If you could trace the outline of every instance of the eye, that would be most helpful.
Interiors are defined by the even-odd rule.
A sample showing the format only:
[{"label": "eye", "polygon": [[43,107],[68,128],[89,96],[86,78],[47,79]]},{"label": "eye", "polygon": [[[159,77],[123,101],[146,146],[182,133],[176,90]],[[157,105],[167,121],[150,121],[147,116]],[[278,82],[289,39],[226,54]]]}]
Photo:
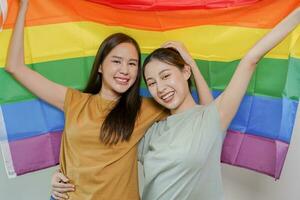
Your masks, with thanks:
[{"label": "eye", "polygon": [[137,66],[137,63],[133,62],[130,62],[129,65],[132,66]]},{"label": "eye", "polygon": [[119,60],[112,60],[113,63],[120,64],[122,62]]},{"label": "eye", "polygon": [[147,83],[148,87],[150,87],[154,86],[155,82],[149,82]]},{"label": "eye", "polygon": [[166,74],[162,76],[162,80],[163,80],[167,79],[170,75],[171,74]]}]

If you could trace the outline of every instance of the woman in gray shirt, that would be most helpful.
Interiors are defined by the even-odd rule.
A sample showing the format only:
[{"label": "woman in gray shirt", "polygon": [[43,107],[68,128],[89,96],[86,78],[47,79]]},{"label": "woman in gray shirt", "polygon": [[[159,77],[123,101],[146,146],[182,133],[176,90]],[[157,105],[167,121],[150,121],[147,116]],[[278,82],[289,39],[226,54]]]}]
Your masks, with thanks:
[{"label": "woman in gray shirt", "polygon": [[222,94],[216,98],[213,102],[206,106],[200,106],[195,103],[190,92],[188,81],[191,75],[191,68],[196,62],[183,62],[189,57],[181,44],[174,42],[167,43],[164,47],[156,50],[147,57],[144,63],[144,77],[151,94],[158,103],[170,110],[171,114],[166,120],[155,123],[148,131],[141,142],[139,148],[139,159],[143,165],[145,180],[142,198],[144,200],[219,200],[224,199],[222,189],[220,169],[220,156],[223,138],[225,132],[238,109],[253,74],[260,59],[286,37],[300,22],[300,8],[298,8],[287,17],[253,47],[249,51],[240,62],[229,84]]}]

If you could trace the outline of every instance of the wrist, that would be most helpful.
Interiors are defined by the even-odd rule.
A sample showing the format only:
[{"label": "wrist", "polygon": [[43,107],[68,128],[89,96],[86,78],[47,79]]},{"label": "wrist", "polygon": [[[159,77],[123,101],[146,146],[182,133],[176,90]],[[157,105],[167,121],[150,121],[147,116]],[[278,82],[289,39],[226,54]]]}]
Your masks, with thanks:
[{"label": "wrist", "polygon": [[294,12],[294,13],[296,17],[298,22],[300,23],[300,7],[298,7]]},{"label": "wrist", "polygon": [[198,70],[198,68],[197,64],[194,60],[188,63],[190,66],[192,70]]},{"label": "wrist", "polygon": [[28,2],[21,2],[19,5],[20,12],[21,11],[26,11],[28,7]]}]

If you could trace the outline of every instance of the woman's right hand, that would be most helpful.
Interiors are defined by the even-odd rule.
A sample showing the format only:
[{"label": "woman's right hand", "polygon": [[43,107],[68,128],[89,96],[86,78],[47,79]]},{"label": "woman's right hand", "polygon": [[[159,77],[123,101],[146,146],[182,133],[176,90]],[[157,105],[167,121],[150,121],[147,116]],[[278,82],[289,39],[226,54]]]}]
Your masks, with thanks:
[{"label": "woman's right hand", "polygon": [[74,185],[69,183],[69,179],[63,174],[59,171],[57,171],[53,174],[52,178],[51,183],[52,190],[51,188],[51,195],[54,199],[59,200],[65,200],[69,198],[68,194],[66,193],[70,192],[74,192],[75,191],[75,187]]}]

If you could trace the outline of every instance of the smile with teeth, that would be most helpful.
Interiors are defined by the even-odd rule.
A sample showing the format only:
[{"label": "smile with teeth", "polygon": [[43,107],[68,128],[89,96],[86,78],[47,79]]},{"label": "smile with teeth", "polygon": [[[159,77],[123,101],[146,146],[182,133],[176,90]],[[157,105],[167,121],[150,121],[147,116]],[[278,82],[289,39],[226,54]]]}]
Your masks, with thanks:
[{"label": "smile with teeth", "polygon": [[161,99],[166,102],[170,101],[173,97],[175,92],[173,91],[171,92],[169,92],[161,96]]},{"label": "smile with teeth", "polygon": [[115,77],[114,79],[120,84],[127,84],[128,83],[130,79],[128,78]]}]

